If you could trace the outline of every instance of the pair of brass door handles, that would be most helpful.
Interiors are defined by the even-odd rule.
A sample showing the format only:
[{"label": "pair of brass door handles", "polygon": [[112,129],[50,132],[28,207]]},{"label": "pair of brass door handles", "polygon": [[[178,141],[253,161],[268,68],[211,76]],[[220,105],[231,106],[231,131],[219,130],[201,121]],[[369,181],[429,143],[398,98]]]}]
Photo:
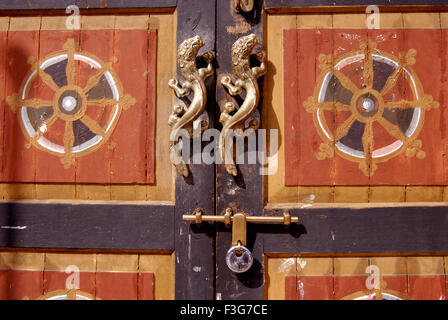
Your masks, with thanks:
[{"label": "pair of brass door handles", "polygon": [[[231,149],[225,147],[229,135],[233,129],[244,129],[244,122],[251,117],[258,105],[260,94],[257,79],[266,73],[265,53],[262,49],[255,55],[260,64],[253,67],[249,64],[253,48],[260,43],[254,33],[240,38],[233,44],[231,52],[233,75],[224,75],[219,82],[227,89],[229,94],[233,96],[240,95],[245,89],[246,95],[243,101],[239,107],[233,102],[226,102],[219,120],[223,124],[219,139],[219,153],[228,173],[236,177],[237,173],[236,165],[233,160],[233,153]],[[202,57],[208,65],[202,68],[197,68],[196,61],[199,49],[205,44],[199,35],[182,42],[177,51],[177,62],[179,70],[185,81],[180,85],[178,79],[172,79],[167,83],[174,91],[177,98],[184,98],[193,93],[189,106],[174,105],[173,110],[169,118],[168,124],[172,127],[170,138],[170,147],[171,157],[179,160],[174,162],[178,173],[187,178],[189,174],[187,165],[181,158],[178,136],[181,130],[187,130],[191,137],[193,130],[193,122],[199,118],[203,112],[207,101],[207,96],[205,80],[213,74],[213,54],[209,52],[204,53]],[[258,128],[258,122],[253,127]]]}]

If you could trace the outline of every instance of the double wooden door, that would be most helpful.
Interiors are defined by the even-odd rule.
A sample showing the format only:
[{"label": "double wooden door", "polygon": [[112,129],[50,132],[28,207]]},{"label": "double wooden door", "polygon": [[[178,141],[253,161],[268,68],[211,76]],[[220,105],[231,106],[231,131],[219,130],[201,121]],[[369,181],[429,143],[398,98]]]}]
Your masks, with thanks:
[{"label": "double wooden door", "polygon": [[[73,287],[81,297],[107,299],[243,299],[444,298],[447,243],[444,233],[448,224],[445,202],[447,198],[445,104],[448,18],[444,1],[431,1],[424,5],[413,1],[295,1],[173,0],[141,1],[75,1],[74,8],[70,2],[39,0],[1,4],[0,44],[2,119],[2,195],[0,229],[2,288],[15,283],[14,290],[3,289],[4,298],[33,298],[75,297]],[[255,142],[248,136],[239,163],[234,167],[205,161],[206,129],[222,130],[244,107],[251,111],[227,128],[254,128]],[[240,273],[229,270],[225,257],[235,241],[233,229],[221,222],[184,221],[184,215],[223,216],[229,210],[246,215],[246,244],[254,260],[248,271]],[[199,146],[178,170],[172,163],[170,137],[189,110],[198,108],[203,112],[189,119],[205,124]],[[248,217],[298,217],[289,225],[250,222]],[[79,271],[79,285],[67,287],[68,266]],[[24,276],[33,286],[19,285]],[[260,133],[266,133],[267,146]]]}]

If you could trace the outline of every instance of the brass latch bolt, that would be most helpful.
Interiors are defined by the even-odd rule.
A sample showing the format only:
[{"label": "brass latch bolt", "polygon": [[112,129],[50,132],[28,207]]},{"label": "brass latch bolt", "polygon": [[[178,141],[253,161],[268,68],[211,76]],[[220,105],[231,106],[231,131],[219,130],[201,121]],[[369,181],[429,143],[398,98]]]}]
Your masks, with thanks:
[{"label": "brass latch bolt", "polygon": [[224,223],[227,228],[232,224],[232,246],[229,250],[226,258],[227,264],[232,271],[239,273],[247,271],[252,264],[252,256],[250,252],[246,247],[247,240],[246,237],[247,231],[246,233],[247,222],[252,223],[281,223],[288,227],[292,223],[299,223],[298,217],[291,217],[288,211],[284,211],[283,217],[263,216],[247,216],[243,213],[235,213],[234,215],[232,208],[227,208],[225,214],[219,216],[203,215],[203,209],[195,209],[192,214],[183,215],[183,221],[192,221],[199,225],[203,222],[219,222]]}]

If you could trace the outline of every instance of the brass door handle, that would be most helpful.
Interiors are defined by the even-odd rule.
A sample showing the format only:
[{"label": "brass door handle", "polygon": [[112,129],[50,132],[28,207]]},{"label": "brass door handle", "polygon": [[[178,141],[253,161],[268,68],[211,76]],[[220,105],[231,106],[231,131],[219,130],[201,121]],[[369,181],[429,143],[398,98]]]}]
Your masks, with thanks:
[{"label": "brass door handle", "polygon": [[[189,106],[174,105],[173,110],[169,118],[168,123],[172,128],[170,136],[170,154],[171,160],[176,168],[178,173],[186,178],[190,174],[186,163],[182,160],[181,151],[179,148],[179,137],[184,129],[189,133],[190,137],[193,135],[193,122],[200,117],[204,110],[207,102],[207,93],[205,84],[205,80],[211,76],[214,72],[212,61],[214,57],[211,52],[207,52],[202,55],[203,60],[208,64],[203,68],[197,68],[196,59],[199,49],[205,45],[200,36],[195,36],[184,41],[179,45],[177,53],[177,62],[179,70],[184,79],[183,85],[179,85],[179,81],[174,78],[169,80],[168,85],[173,90],[178,98],[187,98],[191,93],[194,95]],[[201,124],[201,130],[207,128],[208,124]]]},{"label": "brass door handle", "polygon": [[[197,209],[191,214],[187,214],[183,215],[183,220],[193,222],[200,225],[203,222],[215,222],[224,223],[226,227],[230,227],[232,224],[232,246],[229,250],[228,255],[230,253],[238,255],[244,252],[251,257],[249,250],[246,248],[247,240],[247,223],[280,223],[288,227],[292,223],[298,223],[299,221],[298,217],[292,217],[288,211],[284,211],[283,217],[263,216],[249,216],[243,213],[236,213],[234,214],[232,209],[227,208],[225,214],[219,216],[203,215],[203,209]],[[232,267],[227,260],[227,263],[230,269],[235,272],[245,272],[250,268],[252,261],[246,265],[246,268],[232,268]]]},{"label": "brass door handle", "polygon": [[[237,169],[233,159],[233,152],[229,146],[227,146],[233,130],[238,129],[244,129],[244,124],[252,115],[258,106],[260,95],[257,79],[266,73],[266,54],[262,49],[255,55],[260,66],[251,66],[250,58],[253,48],[261,43],[254,33],[246,36],[241,37],[233,44],[231,53],[233,69],[233,76],[225,75],[221,78],[220,82],[227,90],[231,96],[237,96],[243,93],[243,89],[247,94],[239,108],[234,102],[226,102],[222,109],[223,109],[219,119],[222,125],[222,129],[219,140],[219,147],[221,159],[228,173],[237,177]],[[257,129],[259,125],[259,121],[255,121],[251,125],[251,129]]]}]

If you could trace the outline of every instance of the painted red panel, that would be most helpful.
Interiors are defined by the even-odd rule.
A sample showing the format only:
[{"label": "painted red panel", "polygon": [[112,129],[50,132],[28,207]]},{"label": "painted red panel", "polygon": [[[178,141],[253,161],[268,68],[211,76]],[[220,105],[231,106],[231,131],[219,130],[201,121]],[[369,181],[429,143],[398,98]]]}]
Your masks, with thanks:
[{"label": "painted red panel", "polygon": [[441,51],[441,45],[440,30],[416,29],[414,30],[405,30],[403,35],[404,49],[414,48],[417,50],[416,63],[412,67],[415,72],[422,83],[425,94],[430,94],[434,100],[440,103],[439,108],[433,109],[425,113],[425,117],[422,130],[417,139],[422,140],[422,149],[426,154],[425,159],[419,159],[415,157],[410,158],[403,153],[383,164],[379,164],[382,168],[378,170],[379,175],[373,175],[373,183],[378,184],[392,184],[397,183],[419,185],[433,185],[446,184],[448,180],[444,180],[443,167],[444,158],[443,155],[443,145],[445,144],[446,134],[441,131],[441,123],[445,122],[447,118],[442,118],[442,110],[447,107],[440,102],[442,76]]},{"label": "painted red panel", "polygon": [[43,276],[42,271],[30,271],[8,270],[0,270],[0,300],[11,300],[34,299],[42,295],[43,293]]},{"label": "painted red panel", "polygon": [[139,290],[138,295],[138,299],[141,300],[154,300],[154,273],[141,273],[139,274],[138,285],[139,283],[138,290]]},{"label": "painted red panel", "polygon": [[[288,61],[288,69],[294,70],[291,72],[284,72],[285,94],[284,102],[285,106],[285,112],[288,116],[284,120],[286,130],[291,134],[285,134],[284,139],[286,145],[290,146],[285,154],[285,162],[298,169],[295,170],[291,170],[290,175],[285,176],[287,183],[290,181],[298,181],[299,176],[302,172],[300,170],[300,161],[299,157],[300,153],[300,131],[296,124],[300,122],[300,115],[299,108],[297,108],[298,94],[297,63],[297,56],[299,53],[297,48],[298,44],[298,39],[296,30],[284,30],[284,61]],[[287,89],[288,94],[285,93]]]},{"label": "painted red panel", "polygon": [[297,277],[295,276],[285,276],[285,300],[296,300],[298,299],[297,294]]},{"label": "painted red panel", "polygon": [[[53,291],[66,289],[66,282],[68,277],[73,274],[68,274],[64,272],[56,271],[44,271],[44,289],[45,293],[49,293]],[[95,272],[79,272],[79,290],[83,291],[95,296]]]},{"label": "painted red panel", "polygon": [[[7,55],[7,33],[4,31],[0,31],[0,110],[2,110],[0,113],[0,123],[4,123],[5,112],[9,108],[6,102],[5,103],[6,98],[5,94],[6,78],[7,58],[6,53]],[[0,126],[0,140],[1,144],[0,149],[0,179],[3,179],[4,173],[4,158],[5,152],[4,143],[4,126]]]},{"label": "painted red panel", "polygon": [[127,93],[131,94],[138,102],[128,110],[123,112],[120,120],[130,125],[124,126],[118,126],[111,137],[116,144],[112,152],[111,171],[111,183],[128,182],[146,182],[146,167],[147,97],[147,45],[148,33],[144,30],[129,30],[127,31],[115,30],[115,55],[118,61],[114,65],[114,67],[120,75],[124,83],[132,84],[127,89]]},{"label": "painted red panel", "polygon": [[157,54],[157,31],[150,31],[148,37],[148,42],[149,48],[148,53],[147,96],[147,101],[148,105],[147,114],[147,144],[146,148],[147,158],[146,168],[147,172],[147,182],[151,184],[155,182],[155,146],[156,102],[156,70],[157,60],[156,62]]},{"label": "painted red panel", "polygon": [[[41,30],[39,44],[39,31],[16,31],[8,33],[7,59],[8,67],[2,76],[6,76],[6,97],[18,94],[21,86],[31,68],[27,63],[29,57],[39,58],[45,72],[55,85],[49,85],[41,75],[31,79],[26,99],[40,99],[38,103],[50,104],[50,106],[42,105],[25,111],[34,130],[45,132],[28,148],[24,147],[28,141],[20,127],[17,114],[13,114],[10,107],[5,105],[4,134],[4,180],[13,182],[104,183],[152,183],[154,179],[155,74],[156,70],[156,33],[143,30],[86,30],[75,32]],[[74,56],[73,69],[67,67],[67,57]],[[69,53],[68,39],[72,41],[75,55]],[[71,150],[72,157],[62,156],[69,154],[66,150]],[[68,104],[65,110],[62,104],[63,100]],[[52,115],[57,115],[56,120],[50,121]],[[112,102],[120,96],[119,103]],[[72,99],[64,99],[67,93]],[[84,111],[77,111],[80,105]],[[69,101],[79,99],[76,103]],[[118,106],[123,107],[120,113]]]},{"label": "painted red panel", "polygon": [[[446,155],[448,151],[448,122],[447,124],[448,114],[447,106],[448,100],[448,63],[447,59],[441,59],[442,71],[442,78],[440,95],[439,100],[441,106],[440,129],[442,137],[445,142],[444,163],[444,170],[445,168],[444,177],[444,182],[448,181],[448,158]],[[441,49],[441,57],[448,57],[448,29],[441,29],[442,38]]]},{"label": "painted red panel", "polygon": [[[339,185],[363,185],[369,183],[369,177],[363,174],[359,167],[359,163],[346,160],[340,156],[335,154],[334,159],[334,184]],[[334,58],[349,54],[351,52],[359,50],[361,44],[366,41],[367,35],[367,29],[362,30],[338,29],[333,31],[333,49],[332,51]],[[347,120],[351,114],[350,112],[330,112],[334,120],[334,126],[329,129],[333,132]],[[358,72],[352,74],[353,70],[347,71],[346,75],[356,86],[361,87],[362,83],[361,78],[362,74],[362,70],[354,69]],[[361,64],[355,62],[356,67],[359,68]]]},{"label": "painted red panel", "polygon": [[[61,164],[60,157],[55,156],[51,156],[45,151],[36,150],[36,171],[35,173],[37,182],[75,182],[75,166],[71,166],[67,169]],[[45,30],[41,30],[40,33],[39,57],[42,59],[58,51],[62,50],[61,44],[63,44],[69,39],[74,39],[75,43],[79,43],[79,32],[70,31],[66,32]],[[54,91],[44,84],[39,81],[35,91],[35,97],[52,101],[54,95]],[[62,142],[65,125],[62,120],[58,120],[47,130],[59,135]]]},{"label": "painted red panel", "polygon": [[[332,276],[285,276],[285,300],[312,300],[341,299],[353,294],[353,297],[359,297],[369,292],[366,286],[366,276],[342,276],[334,276],[334,284]],[[383,290],[392,294],[398,294],[399,298],[408,298],[420,300],[445,300],[447,295],[446,288],[446,280],[444,275],[425,276],[421,275],[396,275],[392,276],[383,276],[382,279]]]},{"label": "painted red panel", "polygon": [[298,300],[328,300],[333,299],[333,276],[297,276],[297,294]]},{"label": "painted red panel", "polygon": [[317,181],[321,184],[333,184],[334,159],[325,159],[318,163],[319,167],[316,171],[315,154],[319,152],[321,141],[314,128],[312,115],[303,108],[302,102],[314,93],[314,85],[319,75],[316,57],[322,52],[332,53],[332,31],[327,29],[320,29],[319,32],[312,30],[288,30],[284,32],[284,65],[288,66],[285,70],[285,134],[286,144],[285,149],[286,173],[285,177],[286,185],[307,184]]},{"label": "painted red panel", "polygon": [[401,293],[406,296],[407,290],[407,277],[404,275],[401,276],[383,276],[382,279],[383,285],[385,285],[385,290],[393,290]]},{"label": "painted red panel", "polygon": [[300,276],[300,275],[296,277],[294,276],[289,276],[285,277],[285,300],[333,300],[333,276]]},{"label": "painted red panel", "polygon": [[334,298],[338,300],[343,298],[349,295],[359,291],[363,291],[367,290],[366,287],[366,276],[334,276]]},{"label": "painted red panel", "polygon": [[448,278],[445,274],[445,300],[447,299],[448,295]]},{"label": "painted red panel", "polygon": [[[96,151],[86,155],[77,159],[77,165],[76,180],[80,183],[88,183],[93,181],[91,180],[102,181],[108,184],[110,181],[110,155],[111,151],[108,147],[108,144],[105,144]],[[81,35],[80,50],[84,52],[94,52],[96,56],[106,62],[111,62],[114,54],[114,43],[110,40],[114,38],[114,30],[101,30],[101,32],[94,30],[82,30]],[[86,72],[82,73],[84,77],[80,79],[83,83],[87,83],[87,75],[91,74]],[[95,180],[91,178],[95,176]],[[92,109],[99,109],[98,107]]]},{"label": "painted red panel", "polygon": [[445,281],[445,275],[427,276],[417,276],[409,275],[408,279],[409,287],[408,295],[414,299],[421,300],[446,300]]},{"label": "painted red panel", "polygon": [[[441,52],[446,51],[446,30],[426,29],[390,30],[365,30],[343,29],[301,30],[284,31],[284,66],[296,65],[296,68],[285,68],[285,154],[286,168],[285,177],[286,185],[364,185],[368,184],[381,185],[405,184],[422,185],[435,185],[446,184],[448,180],[444,175],[444,147],[446,143],[446,108],[444,104],[446,91],[446,64],[441,57]],[[398,61],[409,63],[406,70],[414,70],[393,76]],[[397,82],[388,90],[383,90],[386,86],[394,77]],[[412,111],[417,106],[429,107],[424,112]],[[409,144],[400,144],[404,135],[410,137]],[[363,62],[369,54],[373,54],[371,64]],[[337,145],[333,141],[333,135],[338,132]],[[406,105],[397,103],[404,100],[412,102]],[[367,72],[371,66],[372,73]],[[365,153],[367,159],[362,161]]]},{"label": "painted red panel", "polygon": [[97,297],[103,300],[137,300],[137,273],[119,272],[96,272],[96,297]]},{"label": "painted red panel", "polygon": [[[35,149],[24,147],[28,142],[23,133],[18,120],[18,113],[12,111],[9,105],[4,104],[5,108],[4,129],[4,164],[3,168],[4,174],[3,181],[31,182],[35,181]],[[23,81],[29,76],[30,66],[28,63],[30,57],[38,58],[39,35],[39,31],[8,31],[7,59],[6,78],[6,89],[5,96],[8,97],[14,94],[18,94]]]}]

